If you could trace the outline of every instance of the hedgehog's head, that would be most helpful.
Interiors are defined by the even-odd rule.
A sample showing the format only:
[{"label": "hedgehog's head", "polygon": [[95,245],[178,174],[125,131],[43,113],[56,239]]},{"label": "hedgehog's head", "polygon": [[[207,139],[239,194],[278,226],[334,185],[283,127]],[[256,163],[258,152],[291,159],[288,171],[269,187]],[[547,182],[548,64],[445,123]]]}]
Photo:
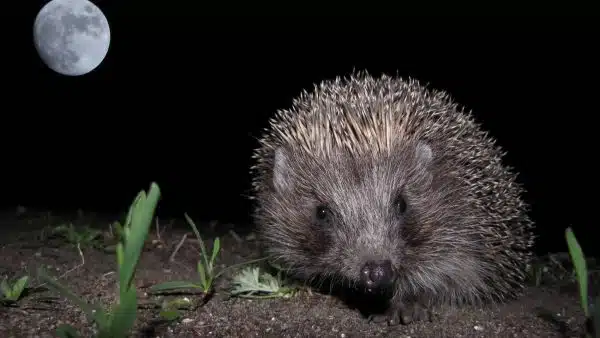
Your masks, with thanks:
[{"label": "hedgehog's head", "polygon": [[425,258],[422,253],[424,249],[431,251],[437,250],[432,235],[445,212],[450,211],[447,203],[443,205],[449,191],[446,187],[436,191],[434,163],[436,155],[427,143],[419,141],[395,146],[395,150],[386,154],[356,156],[348,149],[331,149],[325,154],[307,153],[292,147],[280,146],[274,149],[268,193],[261,198],[263,233],[268,249],[287,266],[304,278],[325,277],[340,278],[354,285],[376,290],[392,285],[396,279],[409,271],[416,271]]}]

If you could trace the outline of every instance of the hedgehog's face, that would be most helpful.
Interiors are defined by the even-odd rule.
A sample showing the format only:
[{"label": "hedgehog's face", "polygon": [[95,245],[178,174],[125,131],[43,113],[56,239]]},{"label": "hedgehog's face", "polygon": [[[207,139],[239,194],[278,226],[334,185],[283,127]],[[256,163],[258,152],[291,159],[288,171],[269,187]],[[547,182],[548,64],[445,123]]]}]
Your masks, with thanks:
[{"label": "hedgehog's face", "polygon": [[431,164],[435,158],[432,149],[423,142],[410,146],[404,145],[386,157],[368,156],[357,158],[342,150],[325,158],[296,152],[281,148],[275,151],[271,185],[273,194],[262,198],[264,233],[270,251],[304,278],[326,275],[336,278],[342,278],[356,285],[362,285],[369,289],[378,289],[390,285],[404,271],[413,268],[416,253],[423,242],[427,241],[431,214],[441,210],[434,186],[434,175]]}]

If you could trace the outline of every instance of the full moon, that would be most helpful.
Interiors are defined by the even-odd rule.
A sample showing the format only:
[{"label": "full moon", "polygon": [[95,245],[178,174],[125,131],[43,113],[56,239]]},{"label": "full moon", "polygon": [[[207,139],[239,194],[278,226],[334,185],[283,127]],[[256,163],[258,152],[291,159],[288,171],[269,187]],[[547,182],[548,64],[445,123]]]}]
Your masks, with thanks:
[{"label": "full moon", "polygon": [[36,17],[34,24],[34,41],[36,49],[41,59],[49,68],[58,73],[70,76],[77,76],[86,74],[98,67],[108,53],[110,41],[110,30],[108,22],[101,10],[95,5],[87,0],[52,0],[41,9]]}]

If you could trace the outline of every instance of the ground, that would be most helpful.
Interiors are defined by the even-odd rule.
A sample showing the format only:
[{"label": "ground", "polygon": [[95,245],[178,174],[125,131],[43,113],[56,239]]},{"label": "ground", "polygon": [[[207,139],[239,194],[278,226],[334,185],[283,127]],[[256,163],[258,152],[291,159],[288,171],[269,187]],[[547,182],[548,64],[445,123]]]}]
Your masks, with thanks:
[{"label": "ground", "polygon": [[[198,307],[181,311],[181,317],[173,321],[160,321],[159,308],[151,304],[160,304],[165,296],[148,295],[148,286],[165,281],[197,279],[196,266],[198,255],[197,243],[184,243],[171,262],[169,258],[185,232],[194,238],[188,226],[159,220],[161,245],[149,243],[141,258],[136,277],[140,305],[134,336],[147,337],[371,337],[581,337],[583,317],[575,287],[542,286],[528,288],[524,296],[509,303],[480,308],[443,309],[434,321],[389,327],[385,324],[370,323],[359,313],[332,296],[303,289],[292,298],[260,300],[230,297],[227,292],[231,274],[225,274],[218,280],[215,295],[202,304],[202,294],[183,294],[197,303]],[[21,210],[17,213],[5,213],[0,220],[0,272],[0,278],[8,277],[12,280],[24,275],[31,275],[30,290],[15,306],[0,306],[0,337],[52,337],[58,324],[67,323],[79,329],[83,336],[91,336],[92,328],[82,311],[71,302],[39,286],[36,276],[37,267],[43,266],[61,282],[87,301],[111,304],[117,289],[115,278],[115,255],[105,248],[82,247],[84,265],[76,247],[61,239],[54,238],[48,235],[53,226],[66,222],[108,229],[108,217],[85,213],[58,217],[50,214]],[[216,223],[201,225],[207,245],[213,242],[210,237],[220,233],[222,250],[217,265],[223,267],[258,257],[257,246],[251,233],[241,231],[239,227]],[[156,239],[154,226],[151,235]]]}]

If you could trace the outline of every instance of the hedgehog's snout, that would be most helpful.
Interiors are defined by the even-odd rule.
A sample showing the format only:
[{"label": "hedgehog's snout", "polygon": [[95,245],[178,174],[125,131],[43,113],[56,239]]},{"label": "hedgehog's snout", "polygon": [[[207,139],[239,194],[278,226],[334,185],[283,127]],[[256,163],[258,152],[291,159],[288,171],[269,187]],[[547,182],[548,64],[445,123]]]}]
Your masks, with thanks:
[{"label": "hedgehog's snout", "polygon": [[392,285],[395,279],[395,274],[393,270],[391,260],[368,260],[363,266],[360,271],[360,279],[369,292],[370,291],[386,288]]}]

